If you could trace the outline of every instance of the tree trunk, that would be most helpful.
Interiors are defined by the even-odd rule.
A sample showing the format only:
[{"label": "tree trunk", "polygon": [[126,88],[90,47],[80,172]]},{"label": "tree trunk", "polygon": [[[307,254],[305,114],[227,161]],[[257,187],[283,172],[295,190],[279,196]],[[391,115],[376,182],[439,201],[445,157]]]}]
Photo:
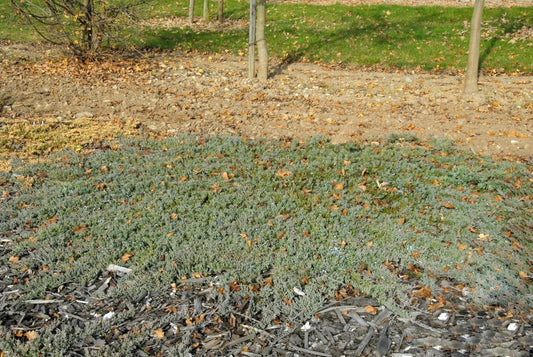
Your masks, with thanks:
[{"label": "tree trunk", "polygon": [[471,24],[471,30],[469,48],[468,62],[466,70],[464,94],[469,94],[477,92],[478,88],[478,72],[479,68],[480,46],[482,12],[484,4],[484,0],[475,0],[474,9]]},{"label": "tree trunk", "polygon": [[94,48],[93,34],[94,28],[94,4],[93,0],[87,0],[86,10],[86,14],[85,35],[85,39],[87,48],[90,53]]},{"label": "tree trunk", "polygon": [[258,71],[257,75],[259,80],[263,81],[267,80],[268,74],[268,56],[267,45],[265,35],[266,13],[266,0],[258,0],[257,7],[257,18],[256,39],[258,50]]},{"label": "tree trunk", "polygon": [[219,0],[218,3],[218,21],[221,23],[225,22],[224,21],[224,0]]},{"label": "tree trunk", "polygon": [[204,0],[203,3],[203,18],[204,22],[208,22],[209,20],[209,7],[208,0]]},{"label": "tree trunk", "polygon": [[195,1],[193,0],[189,0],[189,12],[188,17],[190,25],[191,24],[194,22],[194,9]]},{"label": "tree trunk", "polygon": [[250,0],[250,8],[249,31],[249,36],[248,51],[249,55],[248,62],[248,77],[251,79],[255,77],[255,47],[256,25],[256,5],[255,0]]}]

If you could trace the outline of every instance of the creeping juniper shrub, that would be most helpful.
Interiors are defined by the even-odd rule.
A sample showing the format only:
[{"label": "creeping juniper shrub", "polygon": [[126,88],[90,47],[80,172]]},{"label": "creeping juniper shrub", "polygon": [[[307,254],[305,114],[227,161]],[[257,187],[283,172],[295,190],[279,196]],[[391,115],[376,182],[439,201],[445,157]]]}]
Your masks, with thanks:
[{"label": "creeping juniper shrub", "polygon": [[[168,293],[171,283],[196,274],[211,276],[221,285],[236,281],[244,286],[259,285],[260,289],[253,292],[244,289],[234,294],[253,294],[252,309],[267,323],[277,316],[297,324],[312,315],[338,288],[349,284],[398,311],[410,305],[411,291],[423,284],[438,293],[441,278],[466,285],[471,292],[467,297],[475,303],[505,304],[526,303],[533,290],[519,276],[519,271],[528,271],[528,260],[533,248],[525,232],[512,227],[531,225],[527,198],[533,194],[526,166],[514,163],[498,163],[462,152],[443,144],[436,144],[430,148],[404,142],[375,147],[359,144],[332,145],[323,138],[316,138],[307,143],[247,140],[233,137],[196,138],[185,136],[158,141],[133,139],[124,140],[120,149],[102,151],[86,156],[61,152],[53,162],[16,167],[12,175],[2,174],[3,190],[10,192],[10,197],[2,200],[0,232],[10,233],[14,244],[12,253],[21,257],[19,268],[28,267],[34,272],[19,299],[41,298],[67,280],[87,286],[111,263],[128,266],[134,273],[118,281],[112,295],[136,300],[148,293]],[[386,266],[389,261],[412,277],[406,281]],[[125,253],[136,254],[126,262],[120,260]],[[304,296],[294,295],[294,287],[304,291]],[[419,269],[409,272],[408,266],[415,266]]]}]

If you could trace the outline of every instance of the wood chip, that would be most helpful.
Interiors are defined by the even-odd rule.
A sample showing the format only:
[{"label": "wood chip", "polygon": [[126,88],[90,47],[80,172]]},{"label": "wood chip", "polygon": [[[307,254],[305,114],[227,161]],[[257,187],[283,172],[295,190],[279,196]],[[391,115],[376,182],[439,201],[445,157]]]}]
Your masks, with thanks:
[{"label": "wood chip", "polygon": [[355,352],[356,357],[357,356],[360,356],[370,341],[376,330],[375,331],[374,327],[370,327],[367,332],[367,333],[364,338],[359,345]]},{"label": "wood chip", "polygon": [[316,351],[314,351],[307,349],[298,347],[291,344],[289,346],[290,349],[295,351],[298,352],[305,353],[317,356],[330,357],[333,355],[325,353]]}]

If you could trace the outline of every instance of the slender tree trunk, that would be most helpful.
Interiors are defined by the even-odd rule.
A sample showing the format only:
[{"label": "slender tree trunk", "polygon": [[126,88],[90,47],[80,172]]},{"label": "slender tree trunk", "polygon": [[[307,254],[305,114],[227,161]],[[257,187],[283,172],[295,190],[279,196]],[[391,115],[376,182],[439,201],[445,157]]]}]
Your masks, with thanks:
[{"label": "slender tree trunk", "polygon": [[256,26],[256,0],[250,0],[250,8],[249,31],[249,36],[248,51],[249,55],[248,62],[248,77],[251,79],[255,77],[255,48]]},{"label": "slender tree trunk", "polygon": [[224,21],[224,0],[219,0],[218,3],[218,21],[221,23],[225,22]]},{"label": "slender tree trunk", "polygon": [[471,30],[469,48],[468,62],[466,70],[464,94],[469,94],[477,92],[478,88],[478,77],[480,50],[481,24],[482,16],[482,12],[484,4],[484,0],[475,0],[474,9],[471,24]]},{"label": "slender tree trunk", "polygon": [[259,80],[263,81],[267,80],[268,74],[268,56],[267,45],[265,35],[266,13],[266,0],[258,0],[257,7],[257,20],[256,39],[258,50],[258,71],[257,75]]},{"label": "slender tree trunk", "polygon": [[195,1],[193,0],[189,0],[189,12],[188,17],[190,25],[191,24],[194,22],[194,9]]},{"label": "slender tree trunk", "polygon": [[94,17],[94,4],[93,0],[87,0],[86,10],[86,14],[85,35],[85,39],[87,48],[89,52],[93,50],[94,44],[93,45]]},{"label": "slender tree trunk", "polygon": [[208,22],[209,20],[209,7],[208,0],[204,0],[203,3],[203,18],[204,22]]}]

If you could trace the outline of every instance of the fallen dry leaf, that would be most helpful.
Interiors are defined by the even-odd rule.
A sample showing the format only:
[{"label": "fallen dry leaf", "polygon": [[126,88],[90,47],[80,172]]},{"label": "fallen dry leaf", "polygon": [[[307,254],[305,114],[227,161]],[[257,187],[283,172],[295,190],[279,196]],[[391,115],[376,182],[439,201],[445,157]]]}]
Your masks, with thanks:
[{"label": "fallen dry leaf", "polygon": [[121,258],[121,260],[125,263],[129,261],[134,255],[134,254],[129,253],[125,253]]},{"label": "fallen dry leaf", "polygon": [[165,337],[165,332],[163,330],[159,329],[152,331],[152,333],[154,336],[156,338],[160,340],[161,339],[164,337]]},{"label": "fallen dry leaf", "polygon": [[26,340],[31,341],[38,337],[38,332],[36,331],[28,331],[24,333],[24,336],[28,339]]},{"label": "fallen dry leaf", "polygon": [[370,305],[366,305],[368,306],[365,306],[364,311],[372,315],[376,315],[378,311],[378,309],[377,308]]}]

